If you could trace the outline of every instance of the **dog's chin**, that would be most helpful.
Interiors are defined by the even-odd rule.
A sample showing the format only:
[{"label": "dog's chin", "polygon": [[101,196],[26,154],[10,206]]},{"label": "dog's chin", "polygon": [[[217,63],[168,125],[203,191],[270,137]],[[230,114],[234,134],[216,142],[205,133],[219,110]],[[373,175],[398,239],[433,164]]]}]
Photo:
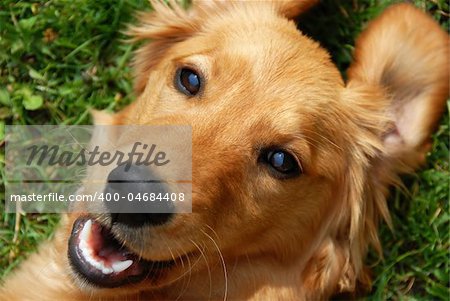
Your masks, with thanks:
[{"label": "dog's chin", "polygon": [[80,217],[74,222],[68,245],[68,257],[72,269],[82,281],[85,284],[100,288],[114,288],[138,283],[148,280],[155,282],[167,272],[175,265],[175,261],[151,261],[142,259],[139,255],[132,252],[125,247],[122,243],[117,240],[107,227],[89,217]]}]

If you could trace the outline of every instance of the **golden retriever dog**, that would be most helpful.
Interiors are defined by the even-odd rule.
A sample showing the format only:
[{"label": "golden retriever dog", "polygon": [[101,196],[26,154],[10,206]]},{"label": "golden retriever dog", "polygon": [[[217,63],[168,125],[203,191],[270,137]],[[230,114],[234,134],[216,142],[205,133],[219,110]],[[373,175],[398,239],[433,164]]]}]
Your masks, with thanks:
[{"label": "golden retriever dog", "polygon": [[[370,287],[371,281],[364,260],[369,248],[382,252],[377,233],[379,221],[390,221],[386,201],[389,186],[399,183],[399,174],[411,172],[423,162],[430,145],[430,136],[442,113],[449,90],[449,37],[431,18],[410,4],[397,4],[388,8],[366,28],[357,41],[353,61],[348,71],[348,80],[344,81],[327,52],[297,29],[292,19],[314,4],[315,0],[288,0],[284,1],[196,1],[188,11],[173,2],[152,1],[154,11],[140,15],[140,23],[128,31],[135,41],[146,41],[137,52],[134,59],[136,101],[117,114],[95,113],[96,123],[121,125],[182,124],[192,126],[192,213],[167,215],[155,222],[151,214],[116,217],[77,213],[65,215],[52,241],[45,243],[4,282],[0,294],[0,300],[321,300],[345,293],[350,296]],[[87,260],[74,259],[81,233],[96,237],[87,247],[96,255],[106,247],[110,257],[115,257],[120,268],[104,273]]]}]

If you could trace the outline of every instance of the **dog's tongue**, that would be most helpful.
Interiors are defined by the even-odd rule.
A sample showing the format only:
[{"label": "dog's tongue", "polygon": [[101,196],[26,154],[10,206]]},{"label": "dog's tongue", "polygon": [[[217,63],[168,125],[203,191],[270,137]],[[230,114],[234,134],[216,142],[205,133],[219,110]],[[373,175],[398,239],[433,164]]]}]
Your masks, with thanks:
[{"label": "dog's tongue", "polygon": [[71,237],[69,241],[69,259],[74,269],[88,280],[94,284],[105,287],[114,287],[122,285],[125,283],[132,283],[140,281],[148,274],[150,262],[143,260],[139,260],[138,256],[125,248],[115,239],[110,231],[105,227],[91,219],[79,219],[74,224]]}]

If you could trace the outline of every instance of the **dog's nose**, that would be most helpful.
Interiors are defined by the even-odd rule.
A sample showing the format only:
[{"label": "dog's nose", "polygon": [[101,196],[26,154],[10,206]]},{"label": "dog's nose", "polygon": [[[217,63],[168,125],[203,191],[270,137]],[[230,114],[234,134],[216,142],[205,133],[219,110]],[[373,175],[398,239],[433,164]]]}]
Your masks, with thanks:
[{"label": "dog's nose", "polygon": [[160,225],[166,223],[173,214],[174,207],[170,201],[159,201],[154,199],[150,202],[150,195],[156,196],[159,194],[165,195],[168,192],[165,186],[150,169],[144,166],[122,164],[113,169],[109,174],[104,192],[104,201],[109,212],[113,223],[120,223],[132,227],[137,227],[145,225]]}]

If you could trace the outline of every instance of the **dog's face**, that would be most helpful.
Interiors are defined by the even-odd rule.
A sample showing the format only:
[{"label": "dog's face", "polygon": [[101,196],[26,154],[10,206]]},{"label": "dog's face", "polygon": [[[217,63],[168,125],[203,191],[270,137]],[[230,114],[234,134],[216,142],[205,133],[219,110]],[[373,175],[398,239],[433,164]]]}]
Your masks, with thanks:
[{"label": "dog's face", "polygon": [[[384,113],[390,106],[383,89],[373,84],[362,85],[357,81],[353,90],[346,86],[326,51],[297,30],[294,23],[284,18],[282,10],[273,5],[235,3],[232,7],[222,3],[213,10],[206,8],[194,10],[183,24],[170,24],[169,8],[164,8],[142,20],[149,23],[133,30],[138,38],[158,38],[156,42],[140,49],[136,63],[138,100],[121,113],[97,122],[116,124],[182,124],[192,126],[192,214],[166,214],[154,223],[129,221],[130,216],[117,220],[107,215],[87,217],[71,216],[75,225],[71,235],[69,251],[77,277],[85,283],[106,287],[128,287],[128,282],[135,282],[147,288],[164,286],[188,273],[199,271],[221,259],[230,262],[237,259],[264,256],[283,262],[293,262],[313,270],[310,261],[327,240],[340,245],[349,240],[359,241],[367,234],[365,245],[336,247],[333,252],[342,254],[333,257],[343,263],[352,261],[349,254],[356,251],[364,253],[372,237],[378,216],[385,213],[377,205],[360,205],[365,191],[375,187],[368,173],[386,173],[386,179],[394,172],[374,159],[385,151],[382,138],[403,133],[401,126],[394,131],[396,119]],[[95,263],[79,254],[80,242],[88,229],[95,246],[85,247],[97,254],[101,248],[110,250],[102,268],[119,263],[117,271],[104,270]]]},{"label": "dog's face", "polygon": [[[316,128],[324,128],[326,124],[333,127],[338,126],[333,115],[337,113],[343,84],[335,67],[331,64],[328,54],[315,43],[300,34],[292,23],[270,14],[263,24],[253,18],[242,22],[243,16],[231,16],[222,24],[212,24],[205,33],[179,43],[169,50],[153,69],[141,96],[135,105],[136,110],[126,115],[127,123],[140,124],[187,124],[192,127],[193,163],[193,213],[173,217],[166,225],[144,230],[148,234],[136,239],[135,250],[141,250],[143,245],[153,247],[145,249],[143,255],[153,259],[171,259],[166,247],[182,255],[197,248],[189,240],[204,242],[210,240],[201,231],[220,236],[218,243],[222,251],[240,255],[268,250],[269,245],[276,247],[271,240],[277,237],[291,242],[295,238],[281,233],[289,229],[296,229],[295,242],[307,242],[318,223],[312,216],[321,216],[332,205],[328,203],[334,176],[340,172],[334,161],[342,161],[340,152],[330,139],[330,132],[318,132]],[[230,28],[234,18],[241,20],[238,27]]]}]

